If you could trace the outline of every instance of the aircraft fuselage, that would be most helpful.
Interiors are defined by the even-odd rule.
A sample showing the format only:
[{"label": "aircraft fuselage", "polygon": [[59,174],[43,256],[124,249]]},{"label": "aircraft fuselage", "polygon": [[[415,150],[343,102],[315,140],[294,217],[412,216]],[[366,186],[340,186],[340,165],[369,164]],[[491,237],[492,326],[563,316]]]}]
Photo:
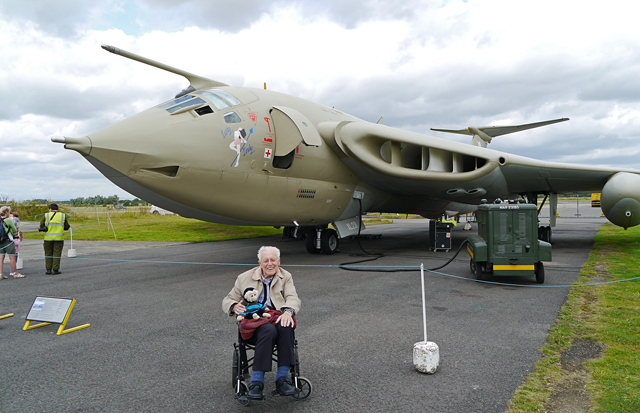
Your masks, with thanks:
[{"label": "aircraft fuselage", "polygon": [[[84,137],[51,139],[81,154],[115,184],[137,197],[186,217],[227,224],[319,227],[318,235],[328,223],[348,223],[362,212],[386,212],[413,213],[434,219],[448,214],[472,212],[481,201],[525,195],[530,202],[536,202],[537,194],[602,191],[603,211],[612,222],[626,228],[640,223],[640,173],[620,169],[545,162],[489,149],[433,137],[367,122],[332,108],[295,97],[263,89],[231,87],[110,46],[102,46],[105,50],[184,76],[192,85],[173,99]],[[498,134],[566,120],[556,120],[513,127],[483,128],[488,133]],[[470,128],[469,133],[481,133],[480,128]]]}]

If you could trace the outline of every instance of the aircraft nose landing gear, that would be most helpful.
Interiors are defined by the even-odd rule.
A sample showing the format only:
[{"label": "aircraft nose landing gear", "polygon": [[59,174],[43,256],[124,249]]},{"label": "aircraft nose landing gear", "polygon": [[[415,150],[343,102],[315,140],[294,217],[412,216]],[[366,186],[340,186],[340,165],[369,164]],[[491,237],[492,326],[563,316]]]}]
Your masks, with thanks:
[{"label": "aircraft nose landing gear", "polygon": [[314,254],[321,252],[326,255],[330,255],[338,252],[339,244],[339,238],[337,233],[334,229],[330,229],[327,227],[318,227],[309,230],[306,235],[306,248],[309,253]]}]

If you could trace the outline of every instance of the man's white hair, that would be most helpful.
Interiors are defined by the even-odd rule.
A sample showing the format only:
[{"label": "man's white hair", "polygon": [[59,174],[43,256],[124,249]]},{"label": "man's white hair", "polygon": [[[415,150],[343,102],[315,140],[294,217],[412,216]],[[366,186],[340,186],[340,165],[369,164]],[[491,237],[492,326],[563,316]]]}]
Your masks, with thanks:
[{"label": "man's white hair", "polygon": [[6,213],[11,211],[11,208],[8,206],[4,206],[0,208],[0,215],[4,215]]},{"label": "man's white hair", "polygon": [[270,250],[275,251],[276,254],[278,259],[280,259],[280,251],[277,247],[269,246],[262,246],[258,251],[257,256],[259,261],[261,261],[261,256],[263,252]]}]

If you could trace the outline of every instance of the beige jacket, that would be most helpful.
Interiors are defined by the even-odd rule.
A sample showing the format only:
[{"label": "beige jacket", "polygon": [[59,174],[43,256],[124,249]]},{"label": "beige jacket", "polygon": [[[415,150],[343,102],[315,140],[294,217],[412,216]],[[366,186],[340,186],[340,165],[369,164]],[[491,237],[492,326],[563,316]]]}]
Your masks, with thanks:
[{"label": "beige jacket", "polygon": [[[291,308],[297,315],[301,306],[301,301],[298,296],[292,279],[292,275],[286,270],[279,268],[270,285],[270,298],[275,310],[281,311],[285,308]],[[261,268],[258,266],[239,275],[236,280],[235,285],[222,302],[222,311],[231,316],[235,314],[231,312],[232,305],[242,301],[242,295],[245,289],[249,287],[253,287],[261,293],[263,288],[263,284],[261,280]]]}]

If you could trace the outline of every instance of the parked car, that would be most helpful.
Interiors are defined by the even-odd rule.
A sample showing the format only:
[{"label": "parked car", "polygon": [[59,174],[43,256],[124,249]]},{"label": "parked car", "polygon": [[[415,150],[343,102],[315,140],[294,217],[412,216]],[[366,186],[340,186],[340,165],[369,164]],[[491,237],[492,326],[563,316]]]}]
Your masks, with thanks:
[{"label": "parked car", "polygon": [[122,205],[116,205],[113,207],[117,210],[126,210],[126,207]]},{"label": "parked car", "polygon": [[152,214],[157,215],[177,215],[177,214],[159,207],[152,205],[149,212]]}]

